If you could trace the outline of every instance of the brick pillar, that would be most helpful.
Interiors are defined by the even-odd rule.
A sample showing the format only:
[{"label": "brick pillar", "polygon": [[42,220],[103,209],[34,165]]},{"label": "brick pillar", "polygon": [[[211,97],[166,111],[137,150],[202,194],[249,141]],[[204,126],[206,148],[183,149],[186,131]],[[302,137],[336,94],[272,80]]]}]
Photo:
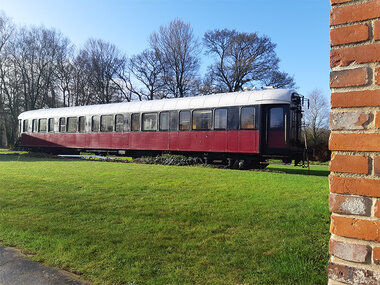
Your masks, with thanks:
[{"label": "brick pillar", "polygon": [[330,196],[329,201],[331,217],[330,261],[328,267],[329,284],[380,284],[380,0],[331,0],[330,36],[331,42],[330,64],[332,70],[330,74],[331,102],[330,127],[332,132],[330,139],[330,148],[332,152],[332,159],[330,165]]}]

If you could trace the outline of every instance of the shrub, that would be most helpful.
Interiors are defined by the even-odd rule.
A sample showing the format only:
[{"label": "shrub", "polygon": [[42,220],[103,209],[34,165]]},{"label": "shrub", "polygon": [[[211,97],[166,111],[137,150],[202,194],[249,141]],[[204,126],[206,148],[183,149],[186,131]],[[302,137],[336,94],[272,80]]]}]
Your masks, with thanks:
[{"label": "shrub", "polygon": [[133,162],[147,164],[151,164],[170,165],[183,166],[201,164],[202,162],[199,158],[195,157],[188,157],[181,155],[176,155],[165,154],[154,157],[144,157],[138,158],[133,160]]}]

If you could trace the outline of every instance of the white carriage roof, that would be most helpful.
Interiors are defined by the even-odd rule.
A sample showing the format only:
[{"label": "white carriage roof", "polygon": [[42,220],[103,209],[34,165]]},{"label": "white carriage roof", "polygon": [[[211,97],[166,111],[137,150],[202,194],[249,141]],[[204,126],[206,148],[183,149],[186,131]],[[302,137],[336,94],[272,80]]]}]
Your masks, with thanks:
[{"label": "white carriage roof", "polygon": [[172,99],[167,99],[148,101],[135,101],[131,102],[81,106],[60,108],[42,109],[24,112],[19,115],[19,119],[48,118],[53,117],[84,116],[98,114],[98,115],[127,113],[146,112],[150,112],[172,110],[198,109],[205,108],[213,108],[231,106],[256,105],[259,104],[288,104],[291,100],[291,96],[296,91],[287,89],[267,89],[263,90],[258,90],[229,93],[225,93],[191,97]]}]

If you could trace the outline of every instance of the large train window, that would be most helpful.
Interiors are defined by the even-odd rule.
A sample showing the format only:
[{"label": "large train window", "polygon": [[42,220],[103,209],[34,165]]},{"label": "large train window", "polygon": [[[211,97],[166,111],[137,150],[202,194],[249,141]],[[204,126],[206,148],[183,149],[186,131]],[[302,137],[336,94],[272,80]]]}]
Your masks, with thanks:
[{"label": "large train window", "polygon": [[271,129],[276,128],[283,128],[284,122],[284,112],[282,107],[277,107],[279,108],[271,108],[270,111],[270,126],[269,126]]},{"label": "large train window", "polygon": [[33,133],[38,132],[38,123],[37,119],[33,119],[32,122],[32,131]]},{"label": "large train window", "polygon": [[180,111],[179,116],[179,129],[183,131],[186,130],[190,130],[190,111]]},{"label": "large train window", "polygon": [[38,126],[39,132],[46,132],[47,128],[47,119],[39,119],[39,128]]},{"label": "large train window", "polygon": [[53,132],[54,130],[54,118],[49,118],[48,121],[48,132]]},{"label": "large train window", "polygon": [[242,107],[241,110],[241,124],[240,122],[241,129],[254,129],[255,127],[255,107]]},{"label": "large train window", "polygon": [[91,126],[92,124],[91,128],[92,132],[98,132],[100,127],[100,116],[98,115],[94,115],[96,116],[92,116],[92,122]]},{"label": "large train window", "polygon": [[121,114],[117,114],[115,117],[115,131],[118,132],[123,132],[124,130],[124,116]]},{"label": "large train window", "polygon": [[156,131],[157,129],[157,113],[144,113],[142,116],[143,123],[142,125],[142,129],[145,131]]},{"label": "large train window", "polygon": [[225,130],[227,127],[227,110],[226,108],[222,108],[220,109],[215,109],[214,116],[214,129],[221,130]]},{"label": "large train window", "polygon": [[29,125],[28,120],[24,120],[23,123],[23,132],[28,132]]},{"label": "large train window", "polygon": [[67,119],[67,132],[72,132],[70,133],[77,132],[78,122],[77,117],[70,117],[68,118]]},{"label": "large train window", "polygon": [[66,119],[63,117],[62,116],[59,120],[59,131],[61,132],[65,132],[66,130]]},{"label": "large train window", "polygon": [[169,116],[169,130],[172,131],[177,131],[178,129],[178,122],[179,118],[178,117],[178,112],[176,111],[170,111]]},{"label": "large train window", "polygon": [[87,119],[83,116],[80,116],[78,119],[78,132],[83,133],[85,132],[85,126],[86,120],[84,119]]},{"label": "large train window", "polygon": [[193,110],[192,126],[193,130],[209,130],[211,129],[212,121],[212,110],[195,110],[194,112]]},{"label": "large train window", "polygon": [[103,115],[101,116],[100,127],[100,131],[103,132],[112,132],[113,130],[113,124],[114,126],[113,118],[114,120],[113,115]]},{"label": "large train window", "polygon": [[169,129],[169,112],[161,112],[159,118],[159,130],[162,131],[168,131]]},{"label": "large train window", "polygon": [[133,115],[132,113],[131,120],[131,130],[134,131],[139,131],[140,129],[140,114],[138,113],[134,113]]}]

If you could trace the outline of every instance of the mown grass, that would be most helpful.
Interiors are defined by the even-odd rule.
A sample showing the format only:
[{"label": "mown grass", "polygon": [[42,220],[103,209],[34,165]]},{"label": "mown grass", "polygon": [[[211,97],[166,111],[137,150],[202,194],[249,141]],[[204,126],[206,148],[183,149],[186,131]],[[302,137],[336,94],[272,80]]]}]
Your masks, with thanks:
[{"label": "mown grass", "polygon": [[[184,167],[115,163],[94,161],[39,158],[24,156],[0,155],[0,239],[3,244],[17,247],[32,255],[33,259],[81,274],[83,279],[90,280],[96,284],[327,284],[326,267],[328,257],[329,219],[328,204],[328,185],[327,176],[287,174],[295,168],[288,166],[269,166],[275,172],[239,171],[197,167]],[[317,170],[327,173],[327,168]]]}]

